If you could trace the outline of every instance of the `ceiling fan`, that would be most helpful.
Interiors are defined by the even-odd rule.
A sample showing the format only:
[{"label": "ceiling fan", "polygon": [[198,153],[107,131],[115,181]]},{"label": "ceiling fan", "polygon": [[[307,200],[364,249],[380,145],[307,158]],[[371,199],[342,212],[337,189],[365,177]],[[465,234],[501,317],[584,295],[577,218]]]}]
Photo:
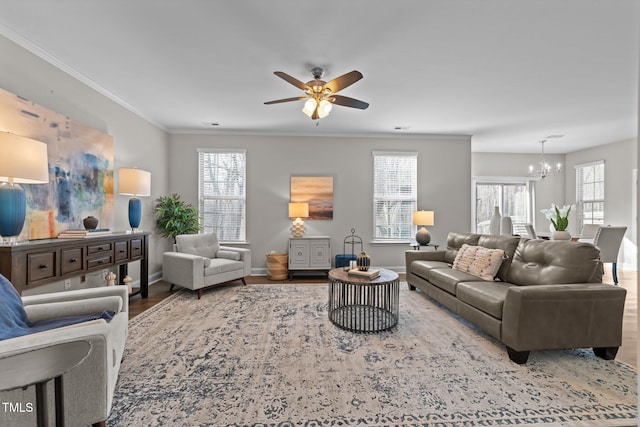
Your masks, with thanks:
[{"label": "ceiling fan", "polygon": [[334,79],[328,82],[321,80],[324,73],[323,69],[319,67],[314,67],[311,71],[314,79],[305,83],[283,72],[279,71],[274,72],[274,74],[305,92],[305,96],[294,97],[265,102],[266,105],[295,101],[305,100],[303,112],[314,120],[326,117],[331,110],[333,104],[362,109],[366,109],[370,104],[353,98],[337,95],[336,93],[363,78],[363,76],[360,72],[355,70]]}]

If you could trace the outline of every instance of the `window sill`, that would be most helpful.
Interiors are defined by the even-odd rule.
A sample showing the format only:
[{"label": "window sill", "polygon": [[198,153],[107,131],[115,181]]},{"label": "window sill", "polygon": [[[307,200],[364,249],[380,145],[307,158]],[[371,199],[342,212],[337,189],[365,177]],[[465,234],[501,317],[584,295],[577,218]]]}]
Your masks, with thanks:
[{"label": "window sill", "polygon": [[375,239],[368,242],[371,244],[403,244],[407,245],[413,242],[409,239],[404,240],[384,239]]},{"label": "window sill", "polygon": [[219,244],[225,246],[249,246],[250,244],[248,241],[238,242],[237,241],[229,242],[220,241]]}]

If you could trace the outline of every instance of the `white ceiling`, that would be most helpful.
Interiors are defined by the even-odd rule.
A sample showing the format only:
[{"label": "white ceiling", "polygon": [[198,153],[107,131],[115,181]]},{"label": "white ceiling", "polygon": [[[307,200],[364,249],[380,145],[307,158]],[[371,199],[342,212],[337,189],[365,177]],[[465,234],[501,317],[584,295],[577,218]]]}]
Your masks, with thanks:
[{"label": "white ceiling", "polygon": [[[411,135],[434,134],[473,135],[472,146],[475,152],[539,152],[539,140],[549,135],[566,135],[545,144],[547,153],[561,153],[636,137],[637,127],[640,3],[636,0],[501,0],[330,0],[320,1],[297,0],[0,0],[0,32],[169,132],[196,131],[310,135]],[[367,111],[335,106],[330,116],[315,123],[301,112],[302,101],[266,106],[265,101],[302,95],[300,90],[272,74],[281,70],[306,83],[313,65],[325,67],[325,81],[355,69],[363,72],[364,78],[339,93],[371,103]]]}]

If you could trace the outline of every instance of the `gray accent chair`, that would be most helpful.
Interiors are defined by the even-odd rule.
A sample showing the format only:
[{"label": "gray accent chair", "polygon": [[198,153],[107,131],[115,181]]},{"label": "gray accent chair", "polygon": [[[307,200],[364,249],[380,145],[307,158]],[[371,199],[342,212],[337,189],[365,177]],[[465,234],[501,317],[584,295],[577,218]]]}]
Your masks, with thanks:
[{"label": "gray accent chair", "polygon": [[241,280],[246,286],[245,277],[251,275],[251,253],[249,249],[226,246],[220,246],[216,233],[203,233],[201,234],[189,234],[176,236],[176,241],[173,252],[164,252],[163,257],[163,275],[165,280],[171,283],[171,289],[176,285],[189,289],[197,291],[198,299],[202,298],[202,293],[205,288],[221,285],[234,280]]},{"label": "gray accent chair", "polygon": [[[112,407],[112,402],[128,332],[128,289],[124,286],[110,286],[21,297],[29,322],[110,311],[116,313],[111,321],[94,320],[0,341],[0,373],[6,373],[2,380],[8,380],[10,368],[3,367],[3,360],[9,361],[15,356],[24,356],[25,388],[0,392],[0,401],[21,405],[22,411],[0,410],[0,426],[27,426],[36,425],[37,410],[24,410],[27,403],[36,404],[35,387],[26,374],[36,369],[28,364],[37,362],[40,374],[50,368],[50,375],[43,374],[43,378],[53,378],[58,374],[59,364],[56,360],[37,360],[33,355],[49,347],[86,342],[91,347],[88,356],[72,369],[62,375],[65,426],[105,426]],[[53,406],[54,387],[50,384],[47,388],[49,404],[48,416],[52,418],[55,413]],[[51,418],[49,425],[54,424]]]},{"label": "gray accent chair", "polygon": [[535,230],[533,225],[531,224],[525,224],[525,228],[528,236],[530,239],[537,239],[538,237]]},{"label": "gray accent chair", "polygon": [[600,259],[602,263],[612,263],[612,272],[613,280],[616,285],[618,284],[617,269],[617,261],[620,247],[627,228],[626,226],[600,226],[597,231],[594,238],[593,245],[597,247],[600,251]]}]

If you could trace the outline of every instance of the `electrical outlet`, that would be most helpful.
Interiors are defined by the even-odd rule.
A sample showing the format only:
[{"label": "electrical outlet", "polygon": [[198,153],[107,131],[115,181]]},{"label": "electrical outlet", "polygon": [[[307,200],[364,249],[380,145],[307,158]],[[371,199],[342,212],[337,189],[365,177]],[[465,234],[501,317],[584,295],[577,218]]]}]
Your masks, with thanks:
[{"label": "electrical outlet", "polygon": [[109,270],[107,269],[103,269],[102,272],[102,277],[106,279],[106,277],[109,272]]},{"label": "electrical outlet", "polygon": [[71,281],[70,279],[66,279],[64,282],[64,289],[67,290],[71,289]]}]

